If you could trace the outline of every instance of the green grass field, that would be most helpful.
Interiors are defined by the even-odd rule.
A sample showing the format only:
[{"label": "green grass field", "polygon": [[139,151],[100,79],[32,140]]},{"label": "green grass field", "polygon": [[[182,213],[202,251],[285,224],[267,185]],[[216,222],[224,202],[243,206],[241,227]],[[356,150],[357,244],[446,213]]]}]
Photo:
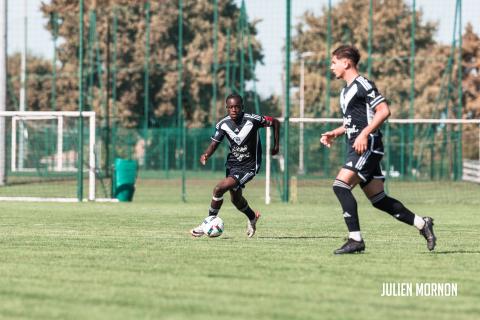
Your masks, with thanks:
[{"label": "green grass field", "polygon": [[[221,213],[226,225],[225,234],[219,238],[191,238],[187,232],[206,216],[214,180],[188,182],[188,203],[180,203],[178,180],[140,180],[134,203],[0,203],[0,319],[378,319],[478,319],[480,312],[480,252],[479,245],[480,215],[480,186],[469,184],[399,183],[390,187],[392,195],[400,199],[412,210],[435,218],[438,243],[436,252],[428,252],[424,240],[417,231],[372,208],[357,190],[361,223],[367,247],[366,253],[348,256],[333,256],[332,251],[343,243],[346,232],[339,206],[330,188],[331,181],[298,183],[298,203],[286,205],[276,201],[268,206],[263,203],[263,182],[259,179],[248,185],[246,195],[252,207],[263,213],[255,238],[247,239],[245,235],[245,219],[227,200]],[[458,297],[381,297],[383,282],[458,282]]]}]

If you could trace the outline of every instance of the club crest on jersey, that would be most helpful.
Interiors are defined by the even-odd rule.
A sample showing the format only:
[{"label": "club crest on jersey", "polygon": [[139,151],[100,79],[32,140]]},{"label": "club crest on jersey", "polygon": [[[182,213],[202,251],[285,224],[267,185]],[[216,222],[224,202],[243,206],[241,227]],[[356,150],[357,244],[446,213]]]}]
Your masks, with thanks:
[{"label": "club crest on jersey", "polygon": [[373,91],[369,94],[366,95],[370,97],[373,99],[375,98],[375,92]]},{"label": "club crest on jersey", "polygon": [[221,124],[221,129],[225,131],[233,142],[234,142],[238,145],[241,145],[247,137],[252,130],[254,130],[254,126],[252,122],[248,120],[245,123],[241,129],[238,133],[238,134],[234,132],[234,130],[239,128],[235,128],[233,131],[226,123]]}]

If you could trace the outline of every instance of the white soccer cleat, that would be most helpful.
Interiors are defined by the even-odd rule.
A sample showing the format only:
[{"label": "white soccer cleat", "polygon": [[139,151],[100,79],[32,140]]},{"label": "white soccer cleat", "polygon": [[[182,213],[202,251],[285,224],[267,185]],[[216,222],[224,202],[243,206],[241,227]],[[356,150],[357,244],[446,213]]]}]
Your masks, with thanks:
[{"label": "white soccer cleat", "polygon": [[202,224],[190,230],[190,234],[194,237],[200,237],[204,235],[205,234],[203,230],[203,223],[204,225],[203,221]]},{"label": "white soccer cleat", "polygon": [[252,220],[248,220],[247,225],[247,234],[248,238],[249,238],[253,237],[256,231],[256,224],[259,219],[261,216],[259,212],[255,212],[255,218]]}]

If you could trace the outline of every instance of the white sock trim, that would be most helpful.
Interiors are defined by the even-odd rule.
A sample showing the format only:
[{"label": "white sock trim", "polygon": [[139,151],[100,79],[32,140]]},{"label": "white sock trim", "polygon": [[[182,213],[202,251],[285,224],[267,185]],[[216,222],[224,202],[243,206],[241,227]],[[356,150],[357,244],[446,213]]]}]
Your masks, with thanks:
[{"label": "white sock trim", "polygon": [[353,232],[349,232],[349,238],[359,242],[360,241],[362,240],[361,232],[360,231],[357,231]]},{"label": "white sock trim", "polygon": [[424,218],[417,215],[415,215],[414,220],[414,226],[419,230],[423,229],[423,228],[425,225],[425,221],[422,219]]},{"label": "white sock trim", "polygon": [[212,199],[212,200],[217,201],[219,201],[223,200],[223,196],[217,198],[217,197],[213,196]]}]

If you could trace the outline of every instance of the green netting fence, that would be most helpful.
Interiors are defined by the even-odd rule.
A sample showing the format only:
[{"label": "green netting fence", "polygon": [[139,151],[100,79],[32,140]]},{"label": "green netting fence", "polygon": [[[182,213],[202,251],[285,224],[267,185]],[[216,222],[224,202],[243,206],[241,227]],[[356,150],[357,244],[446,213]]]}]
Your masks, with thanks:
[{"label": "green netting fence", "polygon": [[[329,69],[332,51],[338,44],[351,43],[358,47],[362,55],[360,72],[375,81],[381,93],[387,97],[395,119],[477,119],[480,111],[475,99],[479,91],[477,58],[480,43],[475,26],[466,24],[462,17],[478,10],[475,6],[466,8],[461,0],[444,1],[433,8],[425,1],[324,0],[317,3],[286,0],[260,4],[254,1],[182,0],[165,2],[83,1],[73,4],[66,0],[54,0],[41,6],[29,21],[29,26],[47,33],[48,42],[33,36],[23,38],[21,18],[11,23],[9,39],[25,39],[26,65],[22,66],[22,54],[17,45],[8,48],[8,110],[45,111],[96,111],[96,168],[98,197],[110,197],[114,158],[138,160],[140,179],[179,179],[179,200],[188,200],[188,180],[193,179],[216,179],[223,175],[227,146],[222,146],[204,168],[197,160],[209,143],[215,123],[225,115],[224,98],[234,91],[245,96],[246,111],[280,117],[339,118],[338,95],[344,83],[333,79]],[[463,181],[465,168],[478,161],[478,126],[438,124],[389,124],[383,127],[386,152],[383,163],[392,185],[397,181]],[[86,179],[88,131],[79,119],[64,136],[63,157],[68,158],[70,171],[57,171],[48,163],[57,152],[55,128],[47,123],[15,133],[26,145],[21,161],[33,169],[27,172],[12,171],[7,159],[7,187],[0,189],[0,194],[12,193],[61,194],[68,188],[68,194],[82,198]],[[282,127],[280,157],[271,163],[279,201],[290,201],[290,179],[327,182],[335,176],[344,155],[343,143],[330,150],[321,147],[318,140],[322,132],[333,128],[334,124],[304,124],[304,164],[299,164],[299,124],[285,122]],[[69,188],[42,186],[41,182],[51,179],[58,181],[60,175]],[[12,15],[23,6],[10,1]],[[7,125],[7,150],[11,150],[11,134]],[[26,81],[21,83],[23,69]],[[435,17],[442,22],[435,26]]]}]

